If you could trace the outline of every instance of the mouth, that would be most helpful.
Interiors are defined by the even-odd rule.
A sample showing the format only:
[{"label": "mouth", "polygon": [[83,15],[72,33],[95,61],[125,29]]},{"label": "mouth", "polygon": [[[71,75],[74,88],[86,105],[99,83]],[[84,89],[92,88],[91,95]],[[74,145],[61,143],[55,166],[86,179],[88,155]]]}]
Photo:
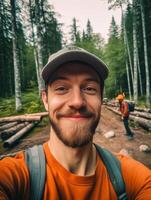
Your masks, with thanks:
[{"label": "mouth", "polygon": [[71,115],[67,116],[64,116],[62,117],[70,120],[77,120],[75,121],[82,120],[86,120],[90,118],[90,116],[80,115]]}]

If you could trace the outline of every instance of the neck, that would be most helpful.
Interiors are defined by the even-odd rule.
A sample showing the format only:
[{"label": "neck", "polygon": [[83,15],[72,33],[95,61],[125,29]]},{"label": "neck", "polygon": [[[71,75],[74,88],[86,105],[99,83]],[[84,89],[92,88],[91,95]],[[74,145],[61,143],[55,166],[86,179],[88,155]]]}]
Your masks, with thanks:
[{"label": "neck", "polygon": [[49,148],[51,152],[57,161],[67,170],[77,175],[84,176],[89,176],[94,174],[95,173],[97,158],[96,154],[97,156],[96,150],[93,144],[91,143],[88,144],[84,146],[75,148],[69,147],[63,144],[58,138],[55,133],[51,132],[50,137],[48,144],[49,144]]}]

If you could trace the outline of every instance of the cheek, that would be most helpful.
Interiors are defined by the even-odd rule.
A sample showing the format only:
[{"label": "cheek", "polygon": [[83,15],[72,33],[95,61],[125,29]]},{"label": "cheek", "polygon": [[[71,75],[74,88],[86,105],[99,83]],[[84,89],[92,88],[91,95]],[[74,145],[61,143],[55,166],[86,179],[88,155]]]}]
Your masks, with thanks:
[{"label": "cheek", "polygon": [[97,97],[93,97],[89,99],[89,105],[92,109],[93,107],[93,109],[96,113],[101,112],[101,107],[102,103],[100,98],[99,97],[95,98]]},{"label": "cheek", "polygon": [[48,104],[49,112],[54,112],[58,110],[58,109],[62,109],[60,108],[64,105],[65,101],[62,99],[64,98],[58,97],[50,97],[48,100]]}]

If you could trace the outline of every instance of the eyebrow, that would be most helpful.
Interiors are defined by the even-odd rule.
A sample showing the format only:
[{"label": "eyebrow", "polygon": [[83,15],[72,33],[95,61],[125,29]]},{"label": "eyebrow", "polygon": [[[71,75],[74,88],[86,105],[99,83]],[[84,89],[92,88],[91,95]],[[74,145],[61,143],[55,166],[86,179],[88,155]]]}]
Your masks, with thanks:
[{"label": "eyebrow", "polygon": [[[48,81],[48,84],[52,84],[54,81],[61,80],[70,80],[66,77],[62,76],[58,76],[54,77]],[[94,82],[98,83],[99,84],[102,82],[96,78],[86,78],[85,81]]]}]

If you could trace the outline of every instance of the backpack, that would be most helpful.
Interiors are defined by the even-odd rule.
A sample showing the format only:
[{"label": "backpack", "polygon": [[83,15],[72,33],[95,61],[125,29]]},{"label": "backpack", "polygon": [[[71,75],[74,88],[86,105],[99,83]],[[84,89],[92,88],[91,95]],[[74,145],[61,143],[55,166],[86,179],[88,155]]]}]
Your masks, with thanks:
[{"label": "backpack", "polygon": [[129,112],[133,112],[135,109],[135,103],[132,102],[128,102],[128,110]]},{"label": "backpack", "polygon": [[[30,176],[30,199],[33,200],[42,200],[43,198],[44,187],[45,183],[46,171],[46,164],[45,157],[42,145],[37,145],[27,149],[25,152],[25,160],[27,164],[29,170]],[[106,149],[102,148],[99,146],[95,144],[96,149],[105,165],[109,175],[112,184],[115,191],[117,195],[117,199],[120,200],[128,200],[125,188],[125,184],[121,173],[121,167],[120,162],[111,152]]]}]

